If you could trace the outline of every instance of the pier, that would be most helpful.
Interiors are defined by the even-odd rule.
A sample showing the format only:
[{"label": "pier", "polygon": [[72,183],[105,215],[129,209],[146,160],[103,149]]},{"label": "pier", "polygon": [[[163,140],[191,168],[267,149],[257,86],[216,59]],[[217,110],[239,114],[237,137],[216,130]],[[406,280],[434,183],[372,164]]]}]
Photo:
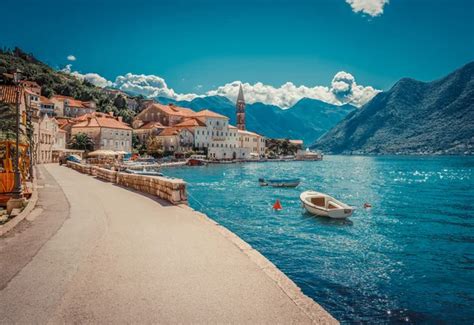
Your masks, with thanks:
[{"label": "pier", "polygon": [[338,322],[315,302],[303,294],[297,286],[262,255],[231,232],[204,215],[184,205],[172,205],[153,196],[137,192],[63,166],[39,165],[39,204],[24,224],[0,239],[0,305],[0,323],[254,323],[310,323],[333,324]]}]

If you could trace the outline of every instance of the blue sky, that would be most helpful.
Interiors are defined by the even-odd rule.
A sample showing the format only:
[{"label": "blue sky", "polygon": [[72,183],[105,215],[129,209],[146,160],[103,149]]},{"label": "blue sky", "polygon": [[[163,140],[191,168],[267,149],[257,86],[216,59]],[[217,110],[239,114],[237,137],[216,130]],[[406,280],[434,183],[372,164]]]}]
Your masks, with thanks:
[{"label": "blue sky", "polygon": [[[20,46],[56,68],[61,68],[70,62],[72,70],[84,73],[94,72],[113,82],[117,76],[129,73],[159,76],[177,93],[203,93],[236,80],[253,84],[257,82],[277,87],[287,82],[297,85],[331,87],[331,80],[338,71],[349,72],[359,85],[370,86],[376,89],[387,89],[399,79],[406,76],[426,81],[438,78],[474,59],[474,0],[392,0],[383,6],[383,12],[375,16],[354,9],[383,2],[386,0],[279,0],[229,1],[225,0],[135,1],[44,0],[33,1],[1,0],[3,26],[0,30],[0,46]],[[67,55],[75,55],[76,61],[67,61]]]}]

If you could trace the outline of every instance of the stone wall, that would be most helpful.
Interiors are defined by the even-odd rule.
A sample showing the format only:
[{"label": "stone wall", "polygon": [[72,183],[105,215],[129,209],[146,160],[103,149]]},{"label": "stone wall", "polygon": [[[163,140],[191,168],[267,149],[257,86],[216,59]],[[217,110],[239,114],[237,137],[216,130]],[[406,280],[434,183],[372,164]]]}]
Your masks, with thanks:
[{"label": "stone wall", "polygon": [[187,204],[186,183],[180,179],[172,179],[164,177],[139,175],[124,173],[110,170],[96,166],[76,163],[68,161],[67,166],[82,173],[92,175],[102,180],[115,183],[122,186],[134,189],[138,191],[156,196],[174,204]]},{"label": "stone wall", "polygon": [[186,203],[187,201],[185,182],[179,179],[170,179],[163,177],[144,176],[125,173],[117,173],[117,183],[123,186],[132,188],[141,192],[142,192],[157,196],[174,204],[182,203]]},{"label": "stone wall", "polygon": [[102,168],[96,168],[96,177],[103,180],[114,183],[117,183],[117,174],[118,172]]}]

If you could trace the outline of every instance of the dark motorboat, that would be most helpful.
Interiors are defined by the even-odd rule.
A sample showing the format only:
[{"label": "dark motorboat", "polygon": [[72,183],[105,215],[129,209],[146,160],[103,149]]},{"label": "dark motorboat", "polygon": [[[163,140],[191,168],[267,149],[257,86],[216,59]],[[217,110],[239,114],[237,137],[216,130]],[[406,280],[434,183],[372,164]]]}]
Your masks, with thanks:
[{"label": "dark motorboat", "polygon": [[296,178],[290,179],[268,179],[266,180],[260,177],[259,182],[261,186],[283,187],[296,187],[300,184],[300,179]]}]

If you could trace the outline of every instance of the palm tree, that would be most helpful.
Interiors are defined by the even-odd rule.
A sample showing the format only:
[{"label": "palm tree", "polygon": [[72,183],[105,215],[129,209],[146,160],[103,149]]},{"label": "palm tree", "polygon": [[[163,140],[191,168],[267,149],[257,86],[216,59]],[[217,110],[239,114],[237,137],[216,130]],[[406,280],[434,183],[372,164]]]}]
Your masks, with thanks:
[{"label": "palm tree", "polygon": [[77,149],[81,150],[92,151],[94,148],[94,143],[93,141],[87,134],[83,133],[79,133],[72,136],[71,141],[69,145],[72,149]]}]

